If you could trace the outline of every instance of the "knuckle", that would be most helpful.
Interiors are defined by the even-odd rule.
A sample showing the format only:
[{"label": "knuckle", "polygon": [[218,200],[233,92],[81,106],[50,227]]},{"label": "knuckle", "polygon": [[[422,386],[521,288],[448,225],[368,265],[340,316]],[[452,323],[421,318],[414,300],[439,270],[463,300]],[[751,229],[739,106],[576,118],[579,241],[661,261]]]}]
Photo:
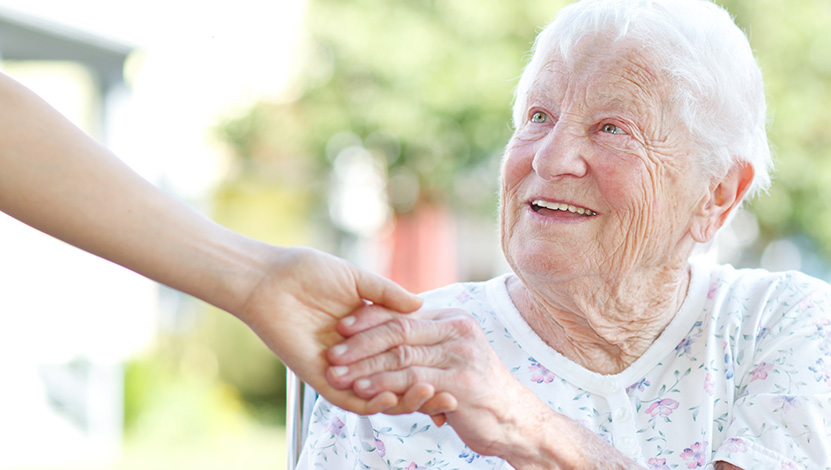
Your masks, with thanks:
[{"label": "knuckle", "polygon": [[393,366],[398,369],[404,368],[414,363],[415,355],[415,350],[412,346],[406,345],[400,345],[392,349],[393,355]]},{"label": "knuckle", "polygon": [[427,378],[426,369],[419,367],[413,367],[406,369],[406,378],[409,385],[410,385],[422,382],[428,382]]},{"label": "knuckle", "polygon": [[481,329],[477,321],[472,317],[468,315],[458,316],[452,320],[452,325],[457,334],[463,337],[474,337],[481,333]]},{"label": "knuckle", "polygon": [[411,337],[412,332],[414,327],[411,320],[404,317],[396,317],[388,322],[391,330],[393,334],[398,340],[403,341]]},{"label": "knuckle", "polygon": [[477,349],[475,345],[469,342],[463,342],[465,343],[458,344],[454,353],[458,356],[463,360],[467,360],[475,358],[476,356]]}]

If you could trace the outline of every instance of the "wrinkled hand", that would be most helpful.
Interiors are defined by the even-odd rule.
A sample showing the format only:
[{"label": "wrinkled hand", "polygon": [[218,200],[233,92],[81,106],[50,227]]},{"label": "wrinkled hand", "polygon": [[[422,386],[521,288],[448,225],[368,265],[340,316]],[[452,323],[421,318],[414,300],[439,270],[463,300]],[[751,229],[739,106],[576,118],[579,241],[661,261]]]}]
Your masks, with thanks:
[{"label": "wrinkled hand", "polygon": [[[332,387],[324,377],[329,365],[325,355],[327,349],[341,342],[343,338],[336,329],[338,320],[370,302],[401,312],[411,312],[421,305],[422,300],[391,281],[359,269],[339,258],[309,248],[288,248],[264,253],[269,259],[268,269],[252,292],[238,316],[259,336],[286,365],[330,402],[344,409],[361,414],[371,414],[398,404],[398,396],[387,394],[371,402],[351,391]],[[431,397],[432,390],[426,390]]]},{"label": "wrinkled hand", "polygon": [[[437,394],[432,398],[422,399],[423,405],[419,411],[432,415],[446,416],[447,421],[470,448],[481,454],[500,455],[504,441],[503,434],[510,432],[511,422],[517,419],[513,405],[534,395],[515,380],[490,346],[476,320],[464,311],[453,309],[423,310],[407,315],[399,315],[379,308],[365,307],[338,324],[339,332],[348,339],[329,350],[328,358],[333,365],[326,375],[333,386],[340,389],[352,388],[357,395],[367,399],[385,394],[409,394],[418,386],[432,387]],[[385,413],[405,412],[406,395],[402,404]],[[418,404],[418,399],[412,398],[407,405]]]}]

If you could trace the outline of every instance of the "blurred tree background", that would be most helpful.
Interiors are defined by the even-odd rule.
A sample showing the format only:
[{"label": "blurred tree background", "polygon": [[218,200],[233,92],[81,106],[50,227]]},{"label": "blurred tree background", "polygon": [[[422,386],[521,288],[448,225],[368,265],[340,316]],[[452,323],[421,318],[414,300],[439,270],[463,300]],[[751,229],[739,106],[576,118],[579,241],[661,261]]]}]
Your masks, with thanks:
[{"label": "blurred tree background", "polygon": [[831,102],[831,50],[827,45],[831,37],[831,3],[819,0],[810,0],[798,3],[775,0],[756,2],[741,0],[723,0],[722,5],[735,15],[737,23],[747,32],[762,69],[766,85],[770,118],[769,137],[774,153],[776,171],[770,192],[752,203],[750,209],[758,221],[759,235],[748,249],[745,264],[756,265],[766,249],[781,246],[778,241],[791,240],[801,253],[803,270],[828,280],[828,261],[831,254],[831,161],[829,157],[831,136],[824,124],[831,116],[827,103]]},{"label": "blurred tree background", "polygon": [[[281,98],[262,102],[216,126],[216,137],[228,149],[231,170],[216,194],[214,219],[233,229],[271,243],[308,245],[345,256],[343,241],[368,234],[337,220],[345,209],[336,199],[337,175],[356,178],[359,185],[376,192],[387,210],[370,228],[385,234],[391,224],[426,205],[439,206],[458,219],[481,221],[470,230],[456,229],[461,253],[476,257],[499,258],[497,244],[475,253],[464,252],[465,235],[483,230],[495,232],[498,165],[502,150],[511,134],[510,111],[514,88],[535,35],[567,1],[517,2],[498,0],[307,0],[307,34],[291,89]],[[831,160],[829,154],[831,112],[831,3],[826,0],[725,0],[721,2],[748,34],[766,79],[771,121],[769,134],[777,161],[771,192],[752,202],[728,241],[732,252],[724,258],[741,266],[758,266],[772,247],[787,247],[776,256],[800,257],[799,268],[827,280],[831,241]],[[206,400],[223,400],[244,408],[268,424],[281,422],[285,373],[276,358],[242,324],[210,309],[189,333],[200,346],[193,352],[170,346],[167,351],[187,366],[222,386]],[[132,369],[136,403],[148,396],[138,384],[163,379],[165,373],[140,364]],[[480,278],[497,273],[460,271],[462,278]],[[375,209],[358,200],[354,209],[367,215]],[[356,161],[376,177],[348,170]],[[193,359],[214,350],[208,362]]]},{"label": "blurred tree background", "polygon": [[[262,102],[247,114],[224,123],[219,133],[230,146],[242,171],[225,183],[227,192],[256,175],[268,186],[286,186],[287,179],[309,191],[305,202],[319,214],[325,213],[327,187],[334,160],[341,148],[358,143],[371,151],[387,176],[389,201],[396,214],[406,213],[422,200],[437,201],[457,211],[474,211],[493,219],[499,156],[510,135],[510,106],[514,87],[536,33],[567,1],[513,2],[460,0],[454,1],[308,0],[306,49],[289,99],[278,102]],[[831,112],[827,104],[831,98],[831,2],[812,0],[797,3],[780,0],[722,0],[722,4],[748,34],[765,76],[771,121],[769,136],[777,159],[772,190],[749,205],[758,231],[739,264],[757,264],[764,249],[774,240],[794,238],[807,250],[825,258],[831,255],[831,160],[826,156],[830,135],[825,126]],[[304,166],[305,174],[277,169]],[[325,216],[316,220],[326,225]]]}]

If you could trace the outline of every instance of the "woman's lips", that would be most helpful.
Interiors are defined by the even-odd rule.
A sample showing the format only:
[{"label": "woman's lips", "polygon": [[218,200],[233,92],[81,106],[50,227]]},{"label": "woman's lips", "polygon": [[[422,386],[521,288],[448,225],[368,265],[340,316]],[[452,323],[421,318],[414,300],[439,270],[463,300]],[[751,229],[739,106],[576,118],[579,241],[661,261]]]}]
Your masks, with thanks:
[{"label": "woman's lips", "polygon": [[560,203],[538,199],[530,202],[532,210],[538,213],[545,210],[569,212],[589,217],[597,215],[597,213],[590,209],[566,203]]}]

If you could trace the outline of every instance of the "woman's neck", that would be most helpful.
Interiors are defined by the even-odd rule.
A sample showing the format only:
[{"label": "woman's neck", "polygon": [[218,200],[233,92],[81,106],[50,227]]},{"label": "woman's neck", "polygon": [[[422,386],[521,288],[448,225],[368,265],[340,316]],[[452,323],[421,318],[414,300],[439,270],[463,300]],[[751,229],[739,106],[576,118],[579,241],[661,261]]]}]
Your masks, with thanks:
[{"label": "woman's neck", "polygon": [[658,269],[650,273],[632,273],[622,279],[609,280],[583,278],[555,285],[534,283],[514,277],[508,280],[509,294],[523,317],[533,330],[551,347],[567,358],[587,369],[602,374],[616,374],[627,368],[647,350],[676,315],[686,297],[690,279],[689,264],[685,261],[675,267]]}]

